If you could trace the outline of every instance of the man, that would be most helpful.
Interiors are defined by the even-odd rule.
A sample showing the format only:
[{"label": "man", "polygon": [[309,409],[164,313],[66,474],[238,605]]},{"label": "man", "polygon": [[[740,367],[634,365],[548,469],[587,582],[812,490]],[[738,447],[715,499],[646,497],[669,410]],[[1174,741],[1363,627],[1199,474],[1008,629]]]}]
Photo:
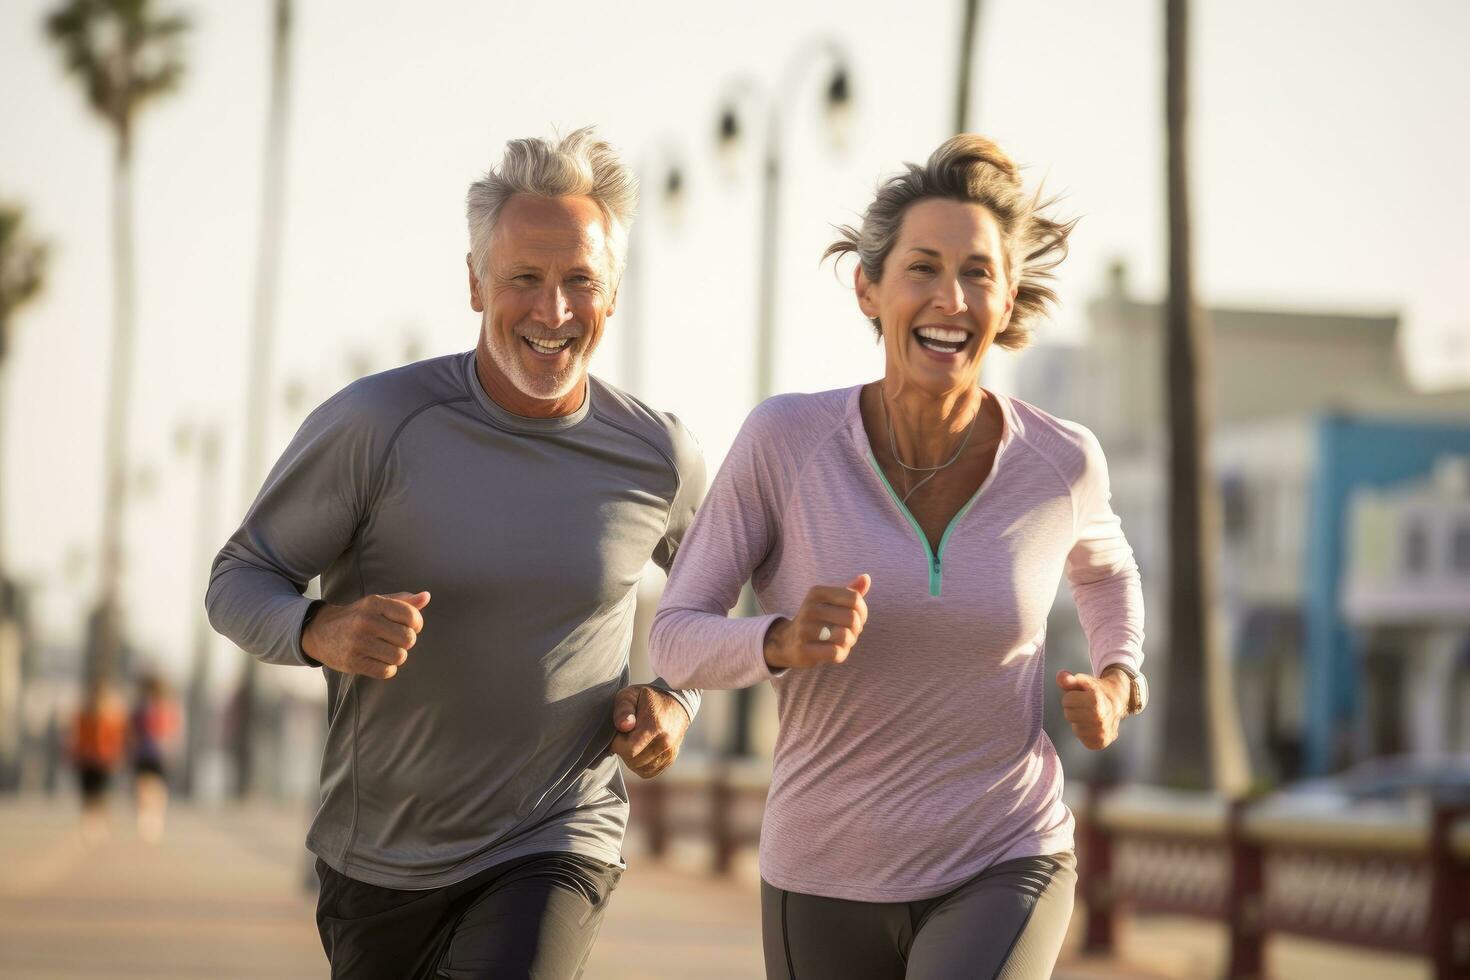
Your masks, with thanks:
[{"label": "man", "polygon": [[[703,457],[683,425],[589,375],[588,363],[615,305],[637,182],[608,145],[583,128],[558,141],[518,140],[468,195],[470,305],[482,318],[476,350],[410,365],[356,382],[324,403],[304,423],[214,565],[206,601],[213,627],[266,663],[323,666],[329,692],[329,727],[322,769],[322,802],[307,838],[322,879],[317,921],[334,977],[474,976],[558,978],[579,976],[618,876],[628,805],[617,757],[646,779],[671,764],[700,699],[697,691],[671,691],[662,683],[626,686],[637,581],[650,557],[667,570],[705,486]],[[301,595],[316,574],[322,575],[322,601]]]}]

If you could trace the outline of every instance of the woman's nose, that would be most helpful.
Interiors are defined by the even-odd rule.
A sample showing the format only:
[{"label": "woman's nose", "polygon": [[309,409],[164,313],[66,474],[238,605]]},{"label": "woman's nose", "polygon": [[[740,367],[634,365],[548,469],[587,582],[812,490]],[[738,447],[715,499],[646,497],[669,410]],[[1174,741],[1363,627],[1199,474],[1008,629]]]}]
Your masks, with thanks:
[{"label": "woman's nose", "polygon": [[940,278],[937,283],[934,301],[937,310],[947,316],[953,316],[966,311],[967,307],[962,286],[958,279],[952,278]]}]

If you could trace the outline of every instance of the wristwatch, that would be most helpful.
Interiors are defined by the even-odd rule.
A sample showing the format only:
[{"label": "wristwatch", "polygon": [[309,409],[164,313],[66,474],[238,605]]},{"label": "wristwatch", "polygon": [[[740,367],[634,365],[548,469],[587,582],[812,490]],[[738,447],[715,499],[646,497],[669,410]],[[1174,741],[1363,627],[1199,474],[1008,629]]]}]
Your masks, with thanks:
[{"label": "wristwatch", "polygon": [[1128,716],[1136,715],[1142,712],[1148,703],[1149,693],[1146,679],[1141,673],[1122,663],[1115,663],[1106,668],[1103,673],[1115,669],[1127,675],[1130,681],[1130,689],[1127,707]]}]

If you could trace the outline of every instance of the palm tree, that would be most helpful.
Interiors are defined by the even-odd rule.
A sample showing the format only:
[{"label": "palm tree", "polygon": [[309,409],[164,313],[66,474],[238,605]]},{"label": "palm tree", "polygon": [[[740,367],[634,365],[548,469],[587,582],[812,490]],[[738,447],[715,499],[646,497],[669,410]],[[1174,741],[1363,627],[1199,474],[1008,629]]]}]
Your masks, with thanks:
[{"label": "palm tree", "polygon": [[[43,283],[48,250],[46,246],[30,237],[25,226],[25,213],[19,206],[0,202],[0,447],[3,447],[6,379],[14,315],[25,305],[39,294]],[[0,543],[0,618],[11,613],[8,577],[5,571],[3,543]],[[4,519],[0,518],[0,530]],[[0,462],[4,452],[0,451]]]},{"label": "palm tree", "polygon": [[1209,420],[1212,391],[1211,338],[1194,298],[1187,160],[1187,99],[1188,93],[1187,0],[1166,0],[1166,103],[1169,258],[1166,324],[1166,379],[1169,443],[1168,483],[1169,571],[1168,632],[1168,697],[1164,699],[1163,777],[1167,783],[1194,788],[1210,786],[1234,796],[1249,785],[1249,768],[1235,704],[1233,674],[1219,630],[1217,610],[1218,500],[1207,469]]},{"label": "palm tree", "polygon": [[[17,206],[0,202],[0,474],[4,471],[4,418],[11,333],[15,314],[38,295],[43,283],[47,254],[46,246],[30,237],[25,228],[24,211]],[[3,541],[0,541],[0,789],[11,789],[16,783],[18,755],[21,736],[20,713],[27,676],[23,645],[14,641],[21,634],[9,625],[20,617],[17,599],[4,558]],[[3,506],[0,506],[0,528],[3,528]]]},{"label": "palm tree", "polygon": [[115,275],[113,295],[114,317],[105,448],[105,479],[97,606],[92,615],[87,668],[89,675],[106,677],[112,673],[122,645],[117,599],[121,560],[120,533],[125,504],[127,444],[134,336],[134,294],[131,167],[135,124],[142,106],[176,89],[183,74],[181,40],[190,25],[185,16],[160,14],[152,0],[65,0],[45,21],[46,34],[59,47],[66,71],[80,81],[89,107],[104,119],[114,135],[112,244]]}]

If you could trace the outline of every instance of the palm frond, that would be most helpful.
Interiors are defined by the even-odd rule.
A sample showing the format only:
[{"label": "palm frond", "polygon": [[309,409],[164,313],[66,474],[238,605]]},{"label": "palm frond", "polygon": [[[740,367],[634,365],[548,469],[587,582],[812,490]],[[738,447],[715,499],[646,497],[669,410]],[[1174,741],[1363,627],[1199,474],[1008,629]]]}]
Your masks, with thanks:
[{"label": "palm frond", "polygon": [[59,47],[65,70],[80,80],[90,106],[121,131],[126,131],[138,106],[178,87],[184,71],[181,39],[193,25],[189,17],[178,13],[159,14],[151,0],[66,0],[45,19],[45,33]]},{"label": "palm frond", "polygon": [[0,357],[3,357],[5,336],[12,313],[36,296],[41,290],[49,251],[46,244],[33,239],[26,232],[24,211],[17,206],[0,202]]}]

